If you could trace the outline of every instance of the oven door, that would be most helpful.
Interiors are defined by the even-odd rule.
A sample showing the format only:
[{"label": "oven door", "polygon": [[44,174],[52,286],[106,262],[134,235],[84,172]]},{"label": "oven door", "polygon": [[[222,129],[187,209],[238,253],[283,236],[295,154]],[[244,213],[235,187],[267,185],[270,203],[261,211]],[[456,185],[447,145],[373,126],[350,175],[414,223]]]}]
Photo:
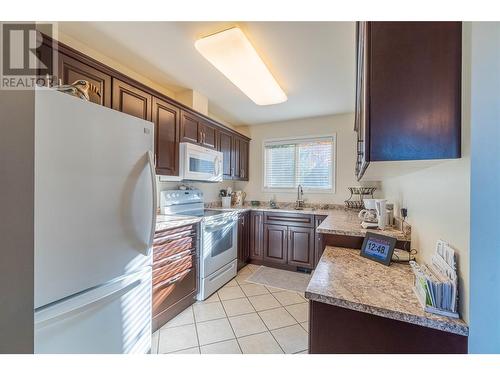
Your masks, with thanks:
[{"label": "oven door", "polygon": [[189,143],[181,143],[181,166],[182,176],[184,180],[210,181],[211,182],[222,181],[222,153]]},{"label": "oven door", "polygon": [[237,217],[232,217],[228,218],[226,217],[222,219],[215,219],[203,223],[202,247],[201,272],[201,277],[205,278],[237,258]]}]

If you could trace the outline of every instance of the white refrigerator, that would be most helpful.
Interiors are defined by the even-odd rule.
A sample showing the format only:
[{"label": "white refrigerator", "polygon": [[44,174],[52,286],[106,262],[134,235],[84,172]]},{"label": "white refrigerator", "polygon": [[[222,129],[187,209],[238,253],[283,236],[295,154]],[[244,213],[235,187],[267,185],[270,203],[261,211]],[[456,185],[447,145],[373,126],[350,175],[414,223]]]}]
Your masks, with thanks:
[{"label": "white refrigerator", "polygon": [[152,243],[156,218],[156,181],[152,154],[154,149],[154,128],[152,123],[52,90],[40,88],[35,91],[35,281],[34,289],[35,311],[35,353],[148,353],[151,347],[151,285]]}]

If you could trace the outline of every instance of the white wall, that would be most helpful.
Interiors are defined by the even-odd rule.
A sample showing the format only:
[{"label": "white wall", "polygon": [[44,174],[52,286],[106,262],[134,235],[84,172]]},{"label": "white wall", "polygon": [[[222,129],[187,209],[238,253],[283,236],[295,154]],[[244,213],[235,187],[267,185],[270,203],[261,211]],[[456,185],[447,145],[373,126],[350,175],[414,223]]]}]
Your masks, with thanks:
[{"label": "white wall", "polygon": [[470,175],[470,30],[464,26],[462,97],[462,159],[449,160],[432,167],[398,177],[382,180],[382,191],[386,199],[395,203],[395,212],[399,213],[401,207],[408,207],[408,221],[412,226],[412,247],[418,250],[417,261],[430,262],[430,258],[435,248],[436,240],[441,239],[447,241],[456,249],[458,256],[459,275],[461,282],[459,286],[460,300],[460,311],[464,320],[469,321],[469,275]]},{"label": "white wall", "polygon": [[471,251],[470,256],[471,294],[469,350],[472,353],[500,353],[500,249],[498,238],[500,223],[500,201],[499,197],[500,185],[500,30],[500,22],[474,22],[472,26],[471,117]]},{"label": "white wall", "polygon": [[304,197],[306,202],[343,204],[345,199],[349,197],[347,187],[361,185],[356,180],[354,176],[356,141],[356,136],[353,130],[354,120],[354,114],[345,114],[303,119],[257,125],[248,127],[248,134],[251,139],[249,168],[250,182],[236,182],[234,188],[244,190],[247,194],[247,200],[268,200],[275,196],[278,201],[293,202],[296,198],[296,192],[284,193],[272,193],[263,191],[263,141],[267,139],[293,137],[327,135],[336,134],[336,160],[335,193],[311,193],[305,192]]}]

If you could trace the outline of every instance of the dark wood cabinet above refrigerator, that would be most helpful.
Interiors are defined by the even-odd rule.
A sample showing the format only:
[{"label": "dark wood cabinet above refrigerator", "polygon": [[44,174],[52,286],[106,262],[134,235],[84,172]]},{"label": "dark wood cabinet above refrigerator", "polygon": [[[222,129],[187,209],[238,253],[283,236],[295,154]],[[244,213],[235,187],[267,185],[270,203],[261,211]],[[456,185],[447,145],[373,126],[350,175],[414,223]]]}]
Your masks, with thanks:
[{"label": "dark wood cabinet above refrigerator", "polygon": [[370,164],[375,162],[448,159],[461,157],[461,88],[462,26],[460,22],[357,22],[357,67],[355,129],[358,135],[356,174],[359,181]]},{"label": "dark wood cabinet above refrigerator", "polygon": [[[157,175],[174,176],[179,176],[179,142],[186,142],[195,143],[205,147],[219,150],[224,149],[224,179],[248,180],[249,138],[242,134],[204,115],[96,60],[64,44],[42,35],[36,54],[45,65],[49,67],[56,66],[58,71],[50,70],[56,80],[61,79],[62,84],[70,84],[80,79],[88,81],[96,86],[98,94],[90,94],[90,101],[141,118],[155,122],[155,149],[156,171]],[[57,63],[52,64],[55,58]]]}]

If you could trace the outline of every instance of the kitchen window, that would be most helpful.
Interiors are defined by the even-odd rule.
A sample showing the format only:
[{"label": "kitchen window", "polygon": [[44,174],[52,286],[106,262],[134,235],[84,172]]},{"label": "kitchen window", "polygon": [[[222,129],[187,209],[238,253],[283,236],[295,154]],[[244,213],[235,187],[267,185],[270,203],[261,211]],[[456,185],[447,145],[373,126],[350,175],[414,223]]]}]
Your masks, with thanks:
[{"label": "kitchen window", "polygon": [[294,191],[300,183],[305,190],[311,190],[319,192],[334,192],[335,148],[335,135],[333,136],[293,139],[269,140],[264,142],[264,164],[263,168],[264,172],[264,190],[269,191]]}]

